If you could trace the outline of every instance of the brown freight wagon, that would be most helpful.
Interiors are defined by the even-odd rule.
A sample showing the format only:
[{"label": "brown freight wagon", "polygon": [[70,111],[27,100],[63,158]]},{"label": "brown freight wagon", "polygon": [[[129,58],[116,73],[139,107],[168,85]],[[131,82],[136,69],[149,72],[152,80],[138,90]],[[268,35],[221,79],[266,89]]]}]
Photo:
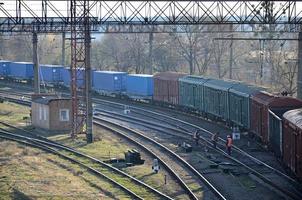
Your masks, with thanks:
[{"label": "brown freight wagon", "polygon": [[162,102],[174,105],[178,105],[179,101],[179,84],[178,79],[186,75],[186,74],[174,72],[159,72],[161,73],[156,73],[153,78],[154,78],[154,89],[153,100],[158,102]]},{"label": "brown freight wagon", "polygon": [[294,109],[296,110],[291,110],[284,113],[283,118],[283,161],[286,166],[301,180],[302,180],[302,109]]},{"label": "brown freight wagon", "polygon": [[283,112],[293,109],[299,108],[302,107],[302,102],[301,100],[290,97],[278,96],[270,94],[266,92],[260,92],[251,97],[252,101],[251,106],[251,132],[259,136],[262,141],[262,142],[267,143],[269,142],[269,110],[273,111],[273,113],[275,109],[277,111],[281,109],[283,110]]}]

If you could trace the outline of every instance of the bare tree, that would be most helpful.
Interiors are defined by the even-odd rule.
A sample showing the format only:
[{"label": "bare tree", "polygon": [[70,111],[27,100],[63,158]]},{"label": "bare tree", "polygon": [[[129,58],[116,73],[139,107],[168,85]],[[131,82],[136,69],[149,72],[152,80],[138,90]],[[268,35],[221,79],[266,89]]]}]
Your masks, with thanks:
[{"label": "bare tree", "polygon": [[189,72],[190,74],[194,74],[197,67],[199,75],[200,74],[204,74],[206,71],[210,57],[210,49],[208,48],[209,44],[209,38],[208,34],[201,34],[202,30],[205,26],[196,26],[188,25],[185,27],[185,31],[186,30],[184,34],[177,34],[176,33],[175,38],[179,45],[179,54],[188,62],[189,66]]}]

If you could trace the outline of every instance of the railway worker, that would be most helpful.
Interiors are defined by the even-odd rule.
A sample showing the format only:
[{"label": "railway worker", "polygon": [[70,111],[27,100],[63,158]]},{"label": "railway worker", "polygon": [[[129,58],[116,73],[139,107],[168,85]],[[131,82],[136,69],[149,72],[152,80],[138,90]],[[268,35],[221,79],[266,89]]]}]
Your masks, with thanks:
[{"label": "railway worker", "polygon": [[228,155],[231,155],[231,151],[233,140],[230,135],[227,135],[226,146]]},{"label": "railway worker", "polygon": [[196,146],[198,146],[200,137],[200,133],[198,132],[201,130],[197,130],[193,135],[193,137],[195,141]]},{"label": "railway worker", "polygon": [[217,144],[219,136],[219,132],[216,132],[216,133],[212,135],[211,139],[213,144],[213,147],[216,149]]}]

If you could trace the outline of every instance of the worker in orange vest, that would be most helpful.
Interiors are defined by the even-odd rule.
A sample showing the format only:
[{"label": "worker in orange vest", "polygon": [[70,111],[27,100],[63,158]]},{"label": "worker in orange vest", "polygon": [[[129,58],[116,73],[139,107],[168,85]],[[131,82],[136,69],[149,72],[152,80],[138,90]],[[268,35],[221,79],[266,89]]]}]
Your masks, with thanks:
[{"label": "worker in orange vest", "polygon": [[228,155],[231,155],[231,151],[233,140],[230,135],[227,135],[226,146]]}]

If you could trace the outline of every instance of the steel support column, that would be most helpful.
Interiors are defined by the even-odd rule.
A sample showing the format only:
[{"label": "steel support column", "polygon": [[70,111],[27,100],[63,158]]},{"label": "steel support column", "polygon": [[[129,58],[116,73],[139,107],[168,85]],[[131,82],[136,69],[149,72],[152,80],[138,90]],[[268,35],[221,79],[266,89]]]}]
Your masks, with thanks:
[{"label": "steel support column", "polygon": [[[229,66],[229,79],[232,79],[233,69],[233,40],[230,41],[230,51]],[[231,36],[231,40],[233,38],[233,33]]]},{"label": "steel support column", "polygon": [[153,72],[153,34],[151,31],[149,34],[149,66],[150,70],[149,68],[149,72],[152,76]]},{"label": "steel support column", "polygon": [[297,86],[297,97],[300,99],[302,99],[302,32],[299,32],[298,45],[298,69]]},{"label": "steel support column", "polygon": [[90,55],[90,46],[91,41],[90,34],[89,3],[89,0],[78,1],[76,0],[71,0],[70,8],[71,12],[71,80],[72,108],[72,132],[71,134],[73,138],[78,134],[82,133],[86,134],[87,143],[91,143],[93,139],[92,134],[92,111],[91,88],[91,78]]},{"label": "steel support column", "polygon": [[65,64],[65,32],[63,32],[62,35],[62,45],[61,60],[61,65],[64,66]]},{"label": "steel support column", "polygon": [[33,56],[34,72],[34,93],[39,94],[40,92],[40,85],[39,68],[38,51],[38,40],[37,33],[34,32],[32,38],[33,52]]},{"label": "steel support column", "polygon": [[85,82],[86,110],[86,135],[87,143],[92,143],[93,141],[93,122],[92,124],[93,119],[93,115],[92,98],[92,85],[91,74],[92,76],[91,69],[90,57],[91,39],[90,32],[89,19],[87,16],[85,19]]}]

